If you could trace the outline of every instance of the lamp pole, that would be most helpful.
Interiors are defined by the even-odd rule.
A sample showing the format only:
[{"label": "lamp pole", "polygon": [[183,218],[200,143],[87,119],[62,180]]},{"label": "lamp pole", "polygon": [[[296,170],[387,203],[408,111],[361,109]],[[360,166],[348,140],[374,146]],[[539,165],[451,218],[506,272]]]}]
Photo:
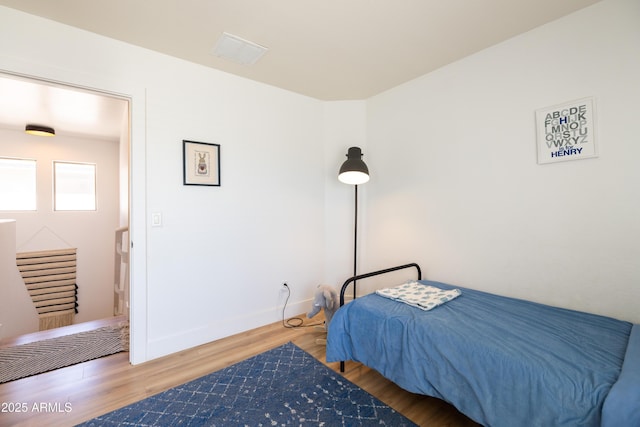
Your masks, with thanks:
[{"label": "lamp pole", "polygon": [[[368,167],[362,159],[362,153],[360,147],[349,147],[347,155],[347,159],[341,166],[338,177],[341,182],[348,184],[354,185],[354,247],[353,270],[353,277],[357,276],[357,240],[358,218],[358,185],[365,183],[369,180],[369,174]],[[353,281],[354,287],[354,300],[356,297],[356,280]]]},{"label": "lamp pole", "polygon": [[[357,184],[353,186],[355,190],[354,193],[355,194],[354,201],[354,248],[353,271],[353,277],[357,276],[357,247],[358,213],[358,186]],[[356,299],[356,282],[354,279],[353,286],[353,298]]]}]

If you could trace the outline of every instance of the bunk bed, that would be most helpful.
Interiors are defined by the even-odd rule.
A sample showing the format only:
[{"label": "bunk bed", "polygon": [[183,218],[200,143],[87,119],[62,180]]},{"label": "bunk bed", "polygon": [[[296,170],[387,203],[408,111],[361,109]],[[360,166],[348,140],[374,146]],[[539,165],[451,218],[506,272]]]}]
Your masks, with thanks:
[{"label": "bunk bed", "polygon": [[[443,399],[477,422],[489,426],[578,426],[640,426],[640,326],[610,318],[487,293],[437,282],[422,280],[420,267],[413,263],[352,277],[345,282],[340,293],[341,306],[328,325],[327,362],[341,361],[341,371],[346,360],[359,362],[374,369],[406,390]],[[345,290],[356,281],[404,269],[417,270],[417,280],[408,282],[413,286],[425,286],[447,291],[456,291],[460,295],[431,309],[425,310],[377,292],[344,303]],[[396,287],[392,283],[386,291]]]}]

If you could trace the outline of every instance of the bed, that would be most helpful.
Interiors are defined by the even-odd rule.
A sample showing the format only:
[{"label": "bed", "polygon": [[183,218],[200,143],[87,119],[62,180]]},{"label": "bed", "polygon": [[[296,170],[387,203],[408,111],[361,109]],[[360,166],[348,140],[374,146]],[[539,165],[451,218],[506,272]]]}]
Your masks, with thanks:
[{"label": "bed", "polygon": [[[534,303],[422,279],[418,264],[407,264],[353,277],[345,282],[340,293],[341,305],[329,324],[326,354],[328,362],[352,360],[369,366],[406,390],[443,399],[477,422],[487,426],[640,426],[640,326],[611,318]],[[447,290],[460,289],[459,296],[428,311],[373,293],[344,304],[345,290],[356,281],[402,269],[417,270],[416,284]]]}]

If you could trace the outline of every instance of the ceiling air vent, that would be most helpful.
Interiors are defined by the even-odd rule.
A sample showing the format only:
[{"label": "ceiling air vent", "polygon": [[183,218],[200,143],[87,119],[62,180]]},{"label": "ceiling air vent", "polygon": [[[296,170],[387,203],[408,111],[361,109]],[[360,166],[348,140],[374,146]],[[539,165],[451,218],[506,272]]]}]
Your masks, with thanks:
[{"label": "ceiling air vent", "polygon": [[212,51],[213,55],[223,58],[245,65],[253,65],[262,57],[267,50],[267,48],[229,33],[223,32]]}]

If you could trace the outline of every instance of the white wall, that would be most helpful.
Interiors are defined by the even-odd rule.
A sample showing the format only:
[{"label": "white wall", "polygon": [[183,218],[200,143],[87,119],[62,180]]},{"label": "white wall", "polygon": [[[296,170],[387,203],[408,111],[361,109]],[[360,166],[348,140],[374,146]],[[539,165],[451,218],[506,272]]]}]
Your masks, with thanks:
[{"label": "white wall", "polygon": [[130,125],[130,114],[129,103],[127,100],[127,107],[123,109],[121,133],[119,139],[119,176],[118,180],[119,184],[119,227],[129,227],[129,200],[130,194],[129,190],[130,182],[129,170],[130,156]]},{"label": "white wall", "polygon": [[2,280],[0,284],[0,339],[14,336],[39,330],[39,324],[38,315],[20,274],[16,266],[15,246],[16,236],[16,221],[9,219],[0,219],[0,270],[2,274]]},{"label": "white wall", "polygon": [[[38,191],[37,210],[32,212],[0,212],[0,219],[14,219],[16,232],[13,244],[15,252],[24,252],[70,248],[77,248],[78,312],[73,319],[75,323],[105,318],[113,315],[114,251],[114,233],[118,225],[119,202],[118,185],[118,141],[58,135],[53,138],[46,138],[28,135],[18,130],[0,129],[0,157],[35,159],[37,163],[37,184]],[[96,164],[96,179],[97,209],[93,211],[74,212],[53,211],[53,161],[63,161]],[[7,316],[5,312],[0,312],[0,322],[6,325],[6,336],[35,332],[39,327],[31,321],[38,316],[34,310],[22,310],[19,317]],[[0,287],[0,298],[5,298],[4,287]],[[1,269],[0,274],[4,276],[12,273]],[[12,270],[16,269],[14,260]]]},{"label": "white wall", "polygon": [[[640,278],[640,168],[637,163],[640,156],[636,125],[640,112],[640,3],[633,0],[607,0],[500,44],[370,99],[367,104],[368,165],[375,174],[368,185],[366,262],[372,269],[415,260],[421,262],[427,278],[640,322]],[[599,158],[537,165],[534,110],[589,96],[596,97]]]},{"label": "white wall", "polygon": [[[152,356],[208,341],[279,320],[283,301],[280,286],[286,280],[292,291],[290,316],[307,310],[313,287],[322,277],[323,251],[323,196],[324,177],[322,139],[322,104],[317,101],[168,58],[148,69],[157,76],[147,79],[147,128],[148,212],[162,212],[163,226],[151,229],[148,235],[148,273],[149,351]],[[182,186],[182,143],[183,139],[221,144],[221,187]],[[167,84],[175,76],[185,76],[179,84]],[[167,70],[167,75],[158,77],[157,69]]]},{"label": "white wall", "polygon": [[[323,141],[323,102],[226,74],[12,10],[0,6],[0,69],[122,94],[132,97],[131,181],[132,281],[132,360],[136,363],[279,320],[283,302],[280,285],[287,280],[292,290],[287,316],[306,311],[316,284],[322,280],[324,240],[323,200],[325,180]],[[221,144],[222,187],[182,186],[182,139]],[[163,227],[150,228],[151,212],[162,213]]]}]

